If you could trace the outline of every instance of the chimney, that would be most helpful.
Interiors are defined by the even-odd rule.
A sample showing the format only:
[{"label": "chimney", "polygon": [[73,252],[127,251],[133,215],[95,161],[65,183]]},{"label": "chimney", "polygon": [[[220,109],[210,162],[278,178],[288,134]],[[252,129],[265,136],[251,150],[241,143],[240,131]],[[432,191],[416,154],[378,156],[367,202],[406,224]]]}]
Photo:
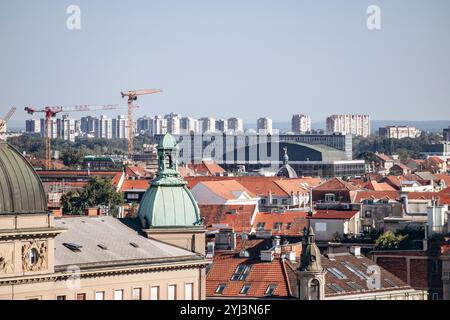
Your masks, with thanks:
[{"label": "chimney", "polygon": [[272,244],[274,248],[276,248],[280,247],[281,241],[281,240],[279,236],[275,236],[273,239]]},{"label": "chimney", "polygon": [[360,257],[361,255],[361,247],[359,246],[351,246],[350,249],[351,254],[352,254],[356,257]]}]

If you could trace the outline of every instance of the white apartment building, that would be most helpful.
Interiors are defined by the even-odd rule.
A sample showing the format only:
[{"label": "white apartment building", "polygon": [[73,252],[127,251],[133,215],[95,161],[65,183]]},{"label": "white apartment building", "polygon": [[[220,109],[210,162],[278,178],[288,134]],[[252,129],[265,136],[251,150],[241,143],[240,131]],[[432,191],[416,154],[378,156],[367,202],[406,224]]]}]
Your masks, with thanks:
[{"label": "white apartment building", "polygon": [[108,139],[112,139],[113,136],[112,119],[110,119],[106,116],[103,115],[99,117],[101,118],[96,119],[95,122],[95,137],[98,138]]},{"label": "white apartment building", "polygon": [[272,119],[266,117],[262,117],[257,120],[257,132],[259,133],[268,134],[272,134],[273,132],[273,124]]},{"label": "white apartment building", "polygon": [[198,133],[199,131],[199,121],[196,119],[189,117],[184,117],[180,119],[180,130],[182,134],[193,133]]},{"label": "white apartment building", "polygon": [[71,119],[68,115],[64,115],[60,118],[56,119],[57,133],[58,138],[62,138],[64,140],[75,142],[75,135],[76,131],[75,128],[75,119]]},{"label": "white apartment building", "polygon": [[116,119],[112,119],[112,129],[113,135],[112,133],[113,138],[122,139],[127,139],[128,137],[128,123],[127,125],[128,120],[127,117],[123,116],[124,115],[119,115]]},{"label": "white apartment building", "polygon": [[214,118],[208,117],[204,117],[199,120],[200,122],[201,133],[210,133],[215,132],[216,125],[216,121]]},{"label": "white apartment building", "polygon": [[40,133],[41,131],[41,124],[40,120],[36,119],[28,119],[30,120],[26,120],[26,133],[31,134]]},{"label": "white apartment building", "polygon": [[180,118],[176,115],[166,118],[167,122],[167,132],[171,134],[180,134]]},{"label": "white apartment building", "polygon": [[228,129],[229,131],[238,132],[244,132],[244,124],[242,119],[233,117],[228,119]]},{"label": "white apartment building", "polygon": [[150,135],[166,134],[167,132],[168,121],[160,116],[159,117],[158,115],[154,117],[150,123],[149,132]]},{"label": "white apartment building", "polygon": [[420,130],[416,129],[415,127],[401,126],[388,126],[383,128],[379,128],[379,135],[384,138],[395,139],[411,138],[415,138],[420,134]]},{"label": "white apartment building", "polygon": [[310,132],[311,130],[311,120],[310,116],[302,114],[294,114],[292,118],[292,124],[291,126],[292,132],[297,133],[301,133]]},{"label": "white apartment building", "polygon": [[228,121],[224,119],[218,119],[220,120],[216,120],[216,131],[223,132],[227,132],[228,130]]},{"label": "white apartment building", "polygon": [[327,118],[326,124],[327,126],[327,131],[330,133],[337,133],[350,134],[358,136],[367,137],[370,135],[370,115],[348,115],[333,115]]}]

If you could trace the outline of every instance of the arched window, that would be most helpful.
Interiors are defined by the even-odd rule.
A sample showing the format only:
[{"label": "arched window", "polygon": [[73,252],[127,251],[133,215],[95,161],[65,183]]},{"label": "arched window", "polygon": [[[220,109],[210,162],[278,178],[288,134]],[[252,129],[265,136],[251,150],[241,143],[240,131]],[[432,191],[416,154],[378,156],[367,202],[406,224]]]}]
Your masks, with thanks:
[{"label": "arched window", "polygon": [[314,279],[310,281],[308,291],[309,300],[319,300],[320,298],[320,282],[316,279]]}]

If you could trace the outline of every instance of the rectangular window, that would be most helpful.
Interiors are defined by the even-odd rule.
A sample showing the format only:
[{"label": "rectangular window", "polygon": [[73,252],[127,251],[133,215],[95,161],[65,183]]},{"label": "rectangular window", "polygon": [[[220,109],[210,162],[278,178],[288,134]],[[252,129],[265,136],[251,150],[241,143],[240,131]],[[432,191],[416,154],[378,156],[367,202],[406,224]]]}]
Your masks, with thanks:
[{"label": "rectangular window", "polygon": [[220,284],[217,288],[215,292],[217,294],[223,294],[224,289],[226,288],[226,284]]},{"label": "rectangular window", "polygon": [[62,296],[57,296],[57,300],[66,300],[66,296],[64,295],[60,295]]},{"label": "rectangular window", "polygon": [[95,295],[95,300],[105,300],[105,292],[103,291],[98,291],[100,292],[96,292]]},{"label": "rectangular window", "polygon": [[242,288],[240,292],[240,294],[247,295],[249,290],[250,290],[251,286],[250,284],[245,284]]},{"label": "rectangular window", "polygon": [[439,294],[437,293],[432,293],[432,298],[431,296],[432,300],[439,300]]},{"label": "rectangular window", "polygon": [[326,194],[325,197],[325,202],[335,202],[335,195],[333,194]]},{"label": "rectangular window", "polygon": [[372,212],[370,210],[366,210],[365,213],[365,217],[367,218],[371,218],[372,216]]},{"label": "rectangular window", "polygon": [[133,288],[132,295],[132,300],[141,300],[142,298],[142,289],[140,288]]},{"label": "rectangular window", "polygon": [[269,285],[265,293],[266,296],[272,296],[277,286],[273,284],[272,284],[270,285]]},{"label": "rectangular window", "polygon": [[193,283],[187,283],[185,286],[185,300],[192,300],[193,298]]},{"label": "rectangular window", "polygon": [[286,224],[286,230],[290,230],[292,225],[292,223],[290,222]]},{"label": "rectangular window", "polygon": [[251,269],[251,267],[252,266],[243,264],[244,265],[239,265],[232,276],[231,280],[236,281],[245,281]]},{"label": "rectangular window", "polygon": [[264,230],[265,226],[265,222],[261,222],[257,223],[257,225],[256,229],[259,230]]},{"label": "rectangular window", "polygon": [[279,231],[281,231],[282,226],[282,222],[275,222],[274,225],[274,230]]},{"label": "rectangular window", "polygon": [[168,300],[176,300],[176,285],[169,285],[168,288]]},{"label": "rectangular window", "polygon": [[328,271],[332,274],[338,279],[346,279],[347,277],[338,269],[334,267],[330,267],[332,268],[327,268]]},{"label": "rectangular window", "polygon": [[114,293],[114,300],[123,300],[123,290],[115,290]]},{"label": "rectangular window", "polygon": [[81,294],[77,294],[77,300],[86,300],[86,294],[84,293],[79,293]]},{"label": "rectangular window", "polygon": [[151,287],[150,298],[152,300],[159,300],[159,286],[153,286],[155,287]]}]

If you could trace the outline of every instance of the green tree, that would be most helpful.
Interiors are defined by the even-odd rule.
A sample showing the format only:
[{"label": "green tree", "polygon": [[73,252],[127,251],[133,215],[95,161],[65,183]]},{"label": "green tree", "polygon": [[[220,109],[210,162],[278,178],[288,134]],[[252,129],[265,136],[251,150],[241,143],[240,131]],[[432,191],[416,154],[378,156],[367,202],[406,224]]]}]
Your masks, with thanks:
[{"label": "green tree", "polygon": [[114,216],[119,205],[122,205],[124,201],[122,194],[117,192],[115,187],[109,179],[93,177],[81,193],[76,192],[69,192],[61,198],[61,202],[66,214],[81,215],[86,208],[99,207],[104,207]]},{"label": "green tree", "polygon": [[387,231],[379,237],[375,242],[375,249],[382,250],[395,250],[400,248],[401,243],[407,239],[407,235],[396,235],[391,231]]},{"label": "green tree", "polygon": [[61,159],[66,166],[72,166],[81,165],[83,162],[85,155],[86,157],[86,153],[85,149],[68,148],[68,149],[63,152],[61,158]]}]

